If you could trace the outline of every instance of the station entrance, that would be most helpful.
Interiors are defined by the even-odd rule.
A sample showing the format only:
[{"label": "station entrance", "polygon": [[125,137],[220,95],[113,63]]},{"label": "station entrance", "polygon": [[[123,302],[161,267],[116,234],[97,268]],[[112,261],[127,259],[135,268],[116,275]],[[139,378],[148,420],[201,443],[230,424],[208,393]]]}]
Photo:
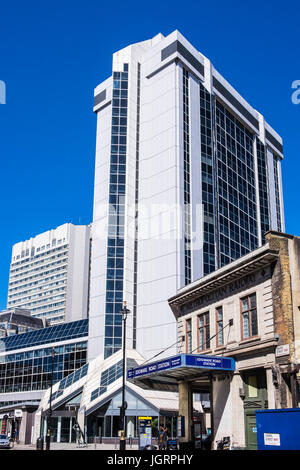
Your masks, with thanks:
[{"label": "station entrance", "polygon": [[195,394],[204,393],[209,394],[210,402],[210,438],[208,439],[206,433],[206,446],[209,442],[213,447],[215,434],[214,423],[214,398],[215,382],[218,376],[229,376],[235,369],[235,362],[233,358],[225,357],[219,357],[191,354],[179,354],[159,361],[151,363],[134,368],[127,371],[127,380],[132,382],[142,388],[147,389],[178,392],[179,396],[179,405],[177,425],[177,435],[179,439],[179,445],[182,450],[190,450],[202,446],[201,442],[203,434],[203,419],[194,414],[193,397]]}]

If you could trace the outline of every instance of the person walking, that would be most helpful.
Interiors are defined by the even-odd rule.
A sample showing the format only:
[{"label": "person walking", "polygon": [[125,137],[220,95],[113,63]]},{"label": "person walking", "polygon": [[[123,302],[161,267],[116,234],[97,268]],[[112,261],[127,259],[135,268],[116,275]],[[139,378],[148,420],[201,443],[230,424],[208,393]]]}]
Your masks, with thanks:
[{"label": "person walking", "polygon": [[163,426],[160,426],[158,434],[158,444],[159,450],[162,450],[163,449],[164,441],[164,431]]},{"label": "person walking", "polygon": [[166,426],[163,430],[163,437],[162,439],[163,443],[162,448],[163,450],[167,450],[168,433],[168,430]]}]

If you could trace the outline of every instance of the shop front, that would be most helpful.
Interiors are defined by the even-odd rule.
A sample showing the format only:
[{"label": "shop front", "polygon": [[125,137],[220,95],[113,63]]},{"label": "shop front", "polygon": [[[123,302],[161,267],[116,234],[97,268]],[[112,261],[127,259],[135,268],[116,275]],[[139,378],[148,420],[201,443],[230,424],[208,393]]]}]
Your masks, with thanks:
[{"label": "shop front", "polygon": [[29,402],[27,403],[22,403],[12,404],[5,407],[0,408],[0,415],[1,433],[10,435],[11,438],[16,442],[23,444],[31,444],[32,429],[34,422],[35,411],[37,410],[38,406],[38,402]]},{"label": "shop front", "polygon": [[[177,417],[178,413],[177,409],[163,409],[152,404],[149,401],[142,398],[140,393],[138,394],[126,387],[126,398],[127,406],[125,419],[126,421],[126,438],[137,439],[139,434],[139,417],[144,416],[151,417],[152,427],[152,435],[155,439],[158,434],[159,426],[163,426],[168,428],[169,437],[176,437],[177,429]],[[122,399],[121,392],[117,392],[94,409],[89,410],[86,417],[86,425],[88,440],[99,436],[103,441],[119,437],[120,421],[120,408]]]}]

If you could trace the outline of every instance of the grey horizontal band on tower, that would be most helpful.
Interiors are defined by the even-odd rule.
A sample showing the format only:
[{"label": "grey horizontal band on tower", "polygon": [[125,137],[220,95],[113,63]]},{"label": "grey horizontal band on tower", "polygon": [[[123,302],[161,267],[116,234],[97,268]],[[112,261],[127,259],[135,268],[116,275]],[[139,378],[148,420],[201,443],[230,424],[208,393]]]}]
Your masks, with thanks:
[{"label": "grey horizontal band on tower", "polygon": [[167,58],[174,53],[177,52],[185,59],[204,77],[204,65],[198,60],[194,57],[195,56],[177,40],[175,41],[165,48],[161,50],[161,61],[165,60]]},{"label": "grey horizontal band on tower", "polygon": [[282,154],[283,154],[283,146],[271,133],[266,130],[265,132],[265,136],[268,141]]},{"label": "grey horizontal band on tower", "polygon": [[103,91],[98,94],[94,97],[94,107],[98,105],[100,103],[106,99],[106,89],[103,90]]},{"label": "grey horizontal band on tower", "polygon": [[213,78],[213,87],[223,95],[225,99],[241,113],[258,131],[259,129],[259,121],[240,103],[238,99],[233,96],[214,76]]}]

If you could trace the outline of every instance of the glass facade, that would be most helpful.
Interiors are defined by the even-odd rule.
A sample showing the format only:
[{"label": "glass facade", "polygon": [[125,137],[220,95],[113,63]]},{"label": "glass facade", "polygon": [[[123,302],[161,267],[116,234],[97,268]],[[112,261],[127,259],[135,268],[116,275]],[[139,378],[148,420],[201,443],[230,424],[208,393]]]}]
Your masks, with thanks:
[{"label": "glass facade", "polygon": [[122,309],[123,295],[124,257],[124,228],[125,206],[126,180],[126,158],[127,124],[128,86],[128,64],[124,64],[124,72],[113,72],[112,124],[111,147],[109,193],[109,210],[108,231],[106,291],[105,329],[104,358],[108,357],[120,349],[122,341],[122,316],[119,311]]},{"label": "glass facade", "polygon": [[258,247],[259,243],[258,239],[257,220],[255,174],[253,150],[253,144],[254,136],[220,103],[216,101],[215,111],[216,127],[217,184],[219,219],[219,237],[220,267]]},{"label": "glass facade", "polygon": [[258,176],[259,194],[260,208],[261,230],[261,235],[262,245],[265,241],[264,234],[268,231],[270,227],[269,202],[268,179],[267,171],[266,152],[265,147],[262,142],[258,139],[256,139],[257,160]]},{"label": "glass facade", "polygon": [[45,328],[21,334],[2,338],[1,339],[3,346],[2,350],[9,351],[41,345],[57,343],[57,342],[71,340],[77,338],[88,336],[88,319],[80,320],[79,321],[60,324]]},{"label": "glass facade", "polygon": [[[64,379],[60,381],[58,388],[58,390],[52,394],[52,400],[54,400],[64,393],[64,390],[68,387],[72,385],[87,375],[88,369],[88,364],[84,364],[77,369],[73,372],[66,376],[65,377]],[[50,402],[50,397],[49,400]]]},{"label": "glass facade", "polygon": [[184,233],[185,255],[185,284],[190,283],[192,279],[191,270],[191,213],[190,180],[190,145],[189,102],[189,74],[186,69],[183,68],[183,158],[184,170],[183,174],[184,180]]},{"label": "glass facade", "polygon": [[[201,189],[203,224],[203,276],[204,276],[246,254],[265,242],[264,235],[270,228],[270,200],[268,182],[268,168],[266,147],[253,132],[248,129],[238,118],[223,105],[217,96],[211,94],[200,81],[198,81],[200,93],[200,131],[201,153]],[[189,72],[183,68],[183,138],[184,190],[185,284],[192,282],[190,234],[190,223],[191,185],[190,178],[191,164],[190,159],[189,110]],[[278,156],[274,156],[274,172],[278,231],[282,230],[281,217],[280,187]],[[257,204],[259,204],[261,233],[258,232],[258,211]]]},{"label": "glass facade", "polygon": [[203,217],[204,221],[203,226],[203,276],[208,274],[216,269],[215,250],[215,208],[216,204],[214,176],[213,147],[213,141],[212,137],[213,133],[211,102],[211,96],[202,84],[200,82],[200,92],[201,146],[201,164],[202,186],[202,197]]},{"label": "glass facade", "polygon": [[[127,408],[126,415],[126,437],[138,437],[139,433],[139,416],[147,416],[152,417],[152,437],[156,440],[159,424],[168,427],[168,437],[177,437],[177,412],[168,412],[168,417],[161,414],[153,407],[134,394],[127,391],[126,394]],[[98,410],[98,413],[92,414],[87,417],[87,435],[88,439],[92,438],[96,436],[101,436],[105,438],[118,437],[119,427],[119,412],[122,401],[122,397],[121,393],[117,393],[110,401],[108,405],[106,404]],[[156,446],[156,441],[153,442]]]},{"label": "glass facade", "polygon": [[[102,394],[106,392],[109,385],[121,377],[123,373],[123,359],[109,368],[103,371],[101,375],[100,386],[91,393],[91,402],[97,398]],[[136,367],[137,365],[136,361],[132,359],[127,359],[126,364],[127,370]]]},{"label": "glass facade", "polygon": [[273,157],[274,169],[274,175],[275,191],[276,209],[277,225],[277,229],[280,233],[282,229],[281,223],[281,219],[280,202],[280,198],[278,172],[278,164],[279,158],[276,156]]},{"label": "glass facade", "polygon": [[[52,347],[42,347],[44,348],[9,354],[1,357],[0,368],[0,393],[16,392],[36,390],[43,390],[49,388],[51,384],[52,358]],[[83,341],[62,345],[56,346],[53,367],[53,384],[58,381],[67,376],[85,364],[87,359],[87,341]],[[28,333],[21,335],[23,336],[29,335]]]}]

